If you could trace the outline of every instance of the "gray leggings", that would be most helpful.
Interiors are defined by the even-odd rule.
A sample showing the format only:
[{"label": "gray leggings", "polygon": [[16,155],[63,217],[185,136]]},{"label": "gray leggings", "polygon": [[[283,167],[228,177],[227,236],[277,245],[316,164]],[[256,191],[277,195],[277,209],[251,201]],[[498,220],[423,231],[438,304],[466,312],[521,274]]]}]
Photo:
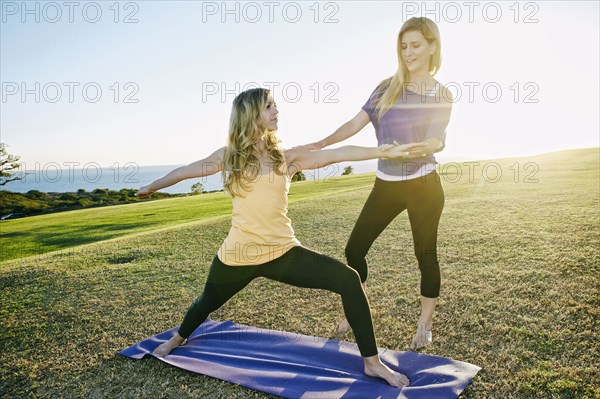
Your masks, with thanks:
[{"label": "gray leggings", "polygon": [[299,287],[325,289],[340,294],[346,317],[354,333],[362,357],[377,355],[377,346],[373,328],[369,305],[358,274],[355,270],[332,258],[297,245],[280,257],[264,264],[253,266],[228,266],[222,263],[217,256],[214,257],[203,292],[191,305],[179,329],[179,336],[186,338],[207,319],[210,313],[218,309],[253,280],[258,277],[264,277]]}]

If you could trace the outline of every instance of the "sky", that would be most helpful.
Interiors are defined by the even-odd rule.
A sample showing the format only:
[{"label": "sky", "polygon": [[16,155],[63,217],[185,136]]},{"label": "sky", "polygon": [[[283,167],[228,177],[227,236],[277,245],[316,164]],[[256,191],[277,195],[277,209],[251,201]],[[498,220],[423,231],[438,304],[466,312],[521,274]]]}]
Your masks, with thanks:
[{"label": "sky", "polygon": [[[396,40],[402,23],[412,16],[427,16],[440,26],[443,64],[435,78],[450,89],[455,96],[443,158],[485,159],[532,155],[566,149],[599,146],[599,86],[600,13],[598,1],[462,2],[353,1],[317,2],[106,1],[44,2],[0,1],[0,80],[2,85],[0,117],[0,139],[28,167],[50,164],[81,167],[93,162],[102,167],[136,165],[180,165],[204,158],[225,142],[232,100],[243,89],[258,86],[271,87],[280,112],[278,134],[284,148],[320,140],[355,115],[378,83],[393,74],[397,67]],[[371,124],[343,144],[377,146]]]}]

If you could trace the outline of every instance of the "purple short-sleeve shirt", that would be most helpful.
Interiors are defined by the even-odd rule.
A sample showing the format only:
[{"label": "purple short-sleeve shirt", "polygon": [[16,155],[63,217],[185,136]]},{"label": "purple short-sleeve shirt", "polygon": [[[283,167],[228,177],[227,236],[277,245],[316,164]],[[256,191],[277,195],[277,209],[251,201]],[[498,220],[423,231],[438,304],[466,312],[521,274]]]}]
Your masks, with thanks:
[{"label": "purple short-sleeve shirt", "polygon": [[[452,105],[450,99],[444,97],[444,87],[438,83],[436,92],[432,94],[419,94],[409,90],[405,90],[394,107],[387,111],[379,121],[375,113],[375,106],[377,102],[377,88],[372,94],[362,108],[368,114],[375,129],[379,145],[392,143],[396,140],[400,145],[415,142],[421,142],[429,138],[439,139],[442,143],[442,150],[445,145],[446,128],[449,122]],[[433,154],[421,157],[406,159],[378,159],[378,169],[387,175],[402,177],[419,167],[426,164],[433,164],[437,163]]]}]

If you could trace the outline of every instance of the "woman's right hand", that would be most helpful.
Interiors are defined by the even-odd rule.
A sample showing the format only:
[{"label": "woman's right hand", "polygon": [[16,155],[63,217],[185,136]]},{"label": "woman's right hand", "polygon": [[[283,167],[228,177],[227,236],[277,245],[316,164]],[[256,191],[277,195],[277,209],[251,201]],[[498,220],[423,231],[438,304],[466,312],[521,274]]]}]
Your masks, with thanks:
[{"label": "woman's right hand", "polygon": [[139,198],[146,198],[151,196],[154,192],[154,191],[149,188],[149,186],[142,186],[135,194],[135,196]]}]

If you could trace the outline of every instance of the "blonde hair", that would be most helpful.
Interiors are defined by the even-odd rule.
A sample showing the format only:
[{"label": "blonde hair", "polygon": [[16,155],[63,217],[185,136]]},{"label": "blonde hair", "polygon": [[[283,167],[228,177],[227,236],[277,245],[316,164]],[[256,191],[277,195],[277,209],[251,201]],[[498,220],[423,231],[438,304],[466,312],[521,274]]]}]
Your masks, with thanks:
[{"label": "blonde hair", "polygon": [[231,112],[228,138],[223,160],[224,166],[223,181],[225,190],[233,196],[241,196],[240,188],[247,191],[249,186],[248,182],[257,178],[261,169],[261,164],[255,146],[264,136],[268,155],[273,162],[275,173],[281,173],[281,167],[285,164],[284,154],[278,145],[280,141],[276,138],[275,131],[269,131],[262,125],[260,114],[268,104],[270,91],[262,88],[256,88],[242,92],[234,99]]},{"label": "blonde hair", "polygon": [[387,111],[393,107],[405,90],[410,78],[410,73],[402,59],[402,47],[401,42],[403,34],[409,31],[417,31],[422,34],[429,44],[436,43],[436,48],[430,59],[429,68],[430,75],[434,76],[440,68],[441,64],[441,43],[439,30],[434,21],[424,17],[414,17],[404,22],[398,35],[397,44],[398,69],[394,75],[380,83],[374,95],[377,99],[374,111],[379,121]]}]

